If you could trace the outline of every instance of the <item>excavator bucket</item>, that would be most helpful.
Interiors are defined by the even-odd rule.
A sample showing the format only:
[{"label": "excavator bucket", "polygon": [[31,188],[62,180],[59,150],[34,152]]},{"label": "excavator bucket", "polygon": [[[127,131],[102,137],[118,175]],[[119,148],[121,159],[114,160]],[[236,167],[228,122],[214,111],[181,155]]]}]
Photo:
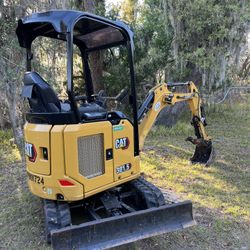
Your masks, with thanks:
[{"label": "excavator bucket", "polygon": [[199,163],[201,164],[205,164],[205,166],[209,166],[213,161],[215,156],[215,152],[211,141],[201,141],[197,143],[196,142],[196,146],[194,154],[190,160],[193,164]]},{"label": "excavator bucket", "polygon": [[151,208],[112,217],[70,226],[65,228],[52,231],[51,237],[53,249],[57,250],[70,249],[105,249],[121,245],[142,239],[161,234],[174,231],[192,226],[196,224],[193,218],[192,209],[192,203],[189,201],[185,201],[174,204]]}]

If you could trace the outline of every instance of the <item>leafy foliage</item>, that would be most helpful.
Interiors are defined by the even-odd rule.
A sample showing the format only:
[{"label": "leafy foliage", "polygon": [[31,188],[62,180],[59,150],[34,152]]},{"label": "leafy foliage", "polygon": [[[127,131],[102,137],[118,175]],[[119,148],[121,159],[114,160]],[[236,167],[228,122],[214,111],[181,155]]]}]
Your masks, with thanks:
[{"label": "leafy foliage", "polygon": [[[244,57],[246,49],[249,15],[249,3],[245,1],[229,0],[230,1],[204,0],[192,0],[188,1],[178,0],[145,0],[141,5],[136,1],[125,1],[120,11],[113,11],[117,16],[126,20],[133,26],[135,31],[136,51],[136,58],[137,78],[138,82],[153,82],[187,80],[192,80],[199,83],[202,83],[203,91],[210,93],[227,85],[232,83],[236,68],[240,69],[241,65],[240,58]],[[126,18],[131,12],[132,8],[135,18]]]},{"label": "leafy foliage", "polygon": [[[202,85],[202,91],[210,94],[217,90],[233,83],[242,84],[249,82],[249,53],[246,40],[249,21],[249,1],[239,0],[191,0],[187,1],[179,0],[125,0],[105,7],[104,0],[68,1],[48,1],[36,2],[28,0],[23,1],[0,0],[0,76],[0,102],[1,106],[0,119],[0,127],[4,127],[11,123],[14,130],[20,129],[23,122],[23,111],[24,107],[20,95],[22,84],[22,76],[25,69],[25,52],[19,48],[18,42],[15,33],[16,24],[18,19],[33,12],[43,11],[51,9],[74,9],[83,10],[106,16],[113,19],[120,18],[134,28],[136,53],[135,61],[137,82],[139,87],[151,86],[157,83],[167,81],[181,81],[192,80]],[[104,52],[94,55],[89,65],[97,65],[94,79],[101,88],[107,87],[111,95],[116,95],[128,81],[127,57],[124,51],[120,50],[119,59],[114,52]],[[66,96],[65,87],[66,80],[65,67],[66,59],[60,59],[65,51],[62,46],[53,49],[53,43],[39,39],[34,46],[35,55],[34,59],[35,65],[39,72],[45,75],[45,79],[54,86],[62,96]],[[74,84],[78,90],[84,92],[85,81],[80,59],[77,52],[74,56]],[[145,94],[142,89],[138,88],[139,95],[142,100]],[[94,62],[99,58],[101,63]],[[14,137],[20,132],[16,131]]]}]

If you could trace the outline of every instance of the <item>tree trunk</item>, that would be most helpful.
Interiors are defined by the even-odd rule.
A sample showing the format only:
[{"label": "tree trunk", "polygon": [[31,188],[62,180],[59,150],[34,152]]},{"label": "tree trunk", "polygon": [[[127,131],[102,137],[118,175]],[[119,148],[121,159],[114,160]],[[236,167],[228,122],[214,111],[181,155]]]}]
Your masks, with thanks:
[{"label": "tree trunk", "polygon": [[[102,80],[103,66],[103,55],[102,51],[97,51],[90,53],[89,58],[90,67],[92,76],[92,79],[94,87],[94,92],[96,93],[103,89],[104,89],[104,84]],[[103,6],[104,6],[104,0],[85,0],[83,3],[83,5],[84,11],[92,13],[97,14],[97,7],[99,8]]]},{"label": "tree trunk", "polygon": [[186,105],[184,104],[186,103],[178,103],[173,106],[167,107],[161,111],[157,119],[156,124],[159,125],[168,126],[166,127],[171,127],[176,124],[184,110]]},{"label": "tree trunk", "polygon": [[15,84],[11,84],[8,82],[7,81],[6,88],[6,99],[7,101],[9,118],[10,120],[13,133],[14,139],[20,153],[22,159],[24,162],[24,146],[22,124],[21,125],[22,122],[18,119],[17,110],[17,98],[18,94],[16,92],[16,88]]},{"label": "tree trunk", "polygon": [[4,113],[0,112],[0,128],[1,130],[5,129],[4,118],[3,114]]}]

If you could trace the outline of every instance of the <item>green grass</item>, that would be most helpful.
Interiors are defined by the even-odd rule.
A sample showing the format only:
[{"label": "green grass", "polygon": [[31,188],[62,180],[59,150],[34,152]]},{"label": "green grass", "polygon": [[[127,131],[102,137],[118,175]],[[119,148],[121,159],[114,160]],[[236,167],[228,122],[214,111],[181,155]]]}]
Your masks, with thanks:
[{"label": "green grass", "polygon": [[194,205],[194,215],[198,223],[196,227],[179,232],[169,234],[147,240],[147,244],[144,248],[143,242],[139,242],[138,249],[148,249],[152,248],[159,249],[250,249],[250,149],[250,101],[249,97],[244,101],[231,105],[227,104],[218,106],[215,111],[209,110],[207,117],[209,124],[207,128],[208,133],[213,137],[213,144],[216,151],[216,160],[211,166],[207,168],[201,165],[191,165],[188,160],[192,155],[194,151],[194,146],[184,141],[186,137],[193,134],[192,128],[188,123],[189,121],[180,120],[175,127],[169,129],[164,127],[155,127],[150,134],[146,141],[144,152],[142,155],[142,168],[148,180],[160,187],[178,193],[184,199],[191,199]]},{"label": "green grass", "polygon": [[0,188],[1,192],[0,207],[1,207],[0,214],[0,240],[1,244],[0,249],[44,249],[48,248],[45,243],[43,223],[42,219],[43,215],[41,201],[30,193],[27,186],[26,178],[25,167],[20,160],[20,155],[15,144],[12,143],[12,134],[10,130],[7,131],[0,131],[0,140],[1,144],[0,151]]},{"label": "green grass", "polygon": [[13,137],[11,130],[0,130],[0,141],[1,145],[0,150],[0,156],[1,162],[12,163],[18,161],[20,161],[21,158],[16,145],[15,145],[12,137]]},{"label": "green grass", "polygon": [[193,130],[191,125],[190,123],[186,123],[182,121],[179,121],[175,126],[170,128],[166,128],[165,126],[161,125],[153,127],[151,131],[150,132],[150,137],[152,138],[156,137],[157,138],[162,137],[177,136],[184,135],[190,133],[192,133]]},{"label": "green grass", "polygon": [[[151,238],[118,248],[121,249],[141,249],[145,250],[158,249],[250,249],[250,145],[249,141],[250,127],[250,100],[249,95],[245,101],[219,106],[214,110],[209,110],[207,115],[208,123],[207,131],[212,137],[217,156],[215,162],[208,168],[201,165],[191,165],[188,160],[194,151],[194,146],[183,140],[188,136],[193,135],[193,130],[188,120],[180,120],[175,127],[170,129],[163,127],[154,127],[147,139],[142,155],[142,169],[147,179],[162,188],[175,193],[183,199],[191,199],[194,206],[194,215],[198,225],[184,230]],[[43,215],[41,201],[30,193],[27,187],[26,181],[25,166],[21,163],[16,147],[9,141],[12,136],[10,131],[0,131],[1,146],[0,151],[0,186],[1,190],[0,211],[0,235],[1,249],[50,249],[45,243],[43,224]]]}]

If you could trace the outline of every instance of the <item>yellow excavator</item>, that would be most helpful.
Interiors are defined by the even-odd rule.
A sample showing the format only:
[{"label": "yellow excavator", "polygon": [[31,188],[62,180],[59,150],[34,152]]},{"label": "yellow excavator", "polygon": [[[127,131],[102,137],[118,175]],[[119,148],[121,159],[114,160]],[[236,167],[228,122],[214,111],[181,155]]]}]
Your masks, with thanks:
[{"label": "yellow excavator", "polygon": [[[191,123],[194,128],[196,138],[189,137],[186,139],[197,146],[190,162],[209,165],[213,157],[212,141],[205,131],[206,122],[199,92],[193,82],[159,84],[151,89],[138,109],[135,83],[133,31],[121,21],[113,21],[88,13],[69,10],[59,10],[33,14],[18,21],[16,32],[20,46],[26,49],[27,57],[27,70],[24,76],[24,84],[22,95],[28,100],[30,109],[26,114],[25,135],[25,150],[29,189],[35,195],[43,199],[47,240],[56,249],[103,249],[120,245],[156,235],[188,227],[194,225],[191,201],[178,202],[166,201],[161,191],[142,177],[140,169],[140,155],[145,139],[161,110],[178,102],[188,102],[192,115]],[[53,89],[33,68],[32,42],[40,37],[59,40],[66,43],[67,75],[67,100],[60,100]],[[113,52],[119,55],[119,48],[123,46],[128,62],[129,75],[127,88],[123,88],[115,97],[105,95],[102,90],[96,94],[89,57],[90,53],[120,47]],[[84,75],[85,95],[77,94],[73,73],[75,46],[80,50]],[[124,111],[118,109],[118,105],[108,105],[107,102],[122,103],[123,99],[127,100]],[[176,91],[179,87],[186,91]]]}]

